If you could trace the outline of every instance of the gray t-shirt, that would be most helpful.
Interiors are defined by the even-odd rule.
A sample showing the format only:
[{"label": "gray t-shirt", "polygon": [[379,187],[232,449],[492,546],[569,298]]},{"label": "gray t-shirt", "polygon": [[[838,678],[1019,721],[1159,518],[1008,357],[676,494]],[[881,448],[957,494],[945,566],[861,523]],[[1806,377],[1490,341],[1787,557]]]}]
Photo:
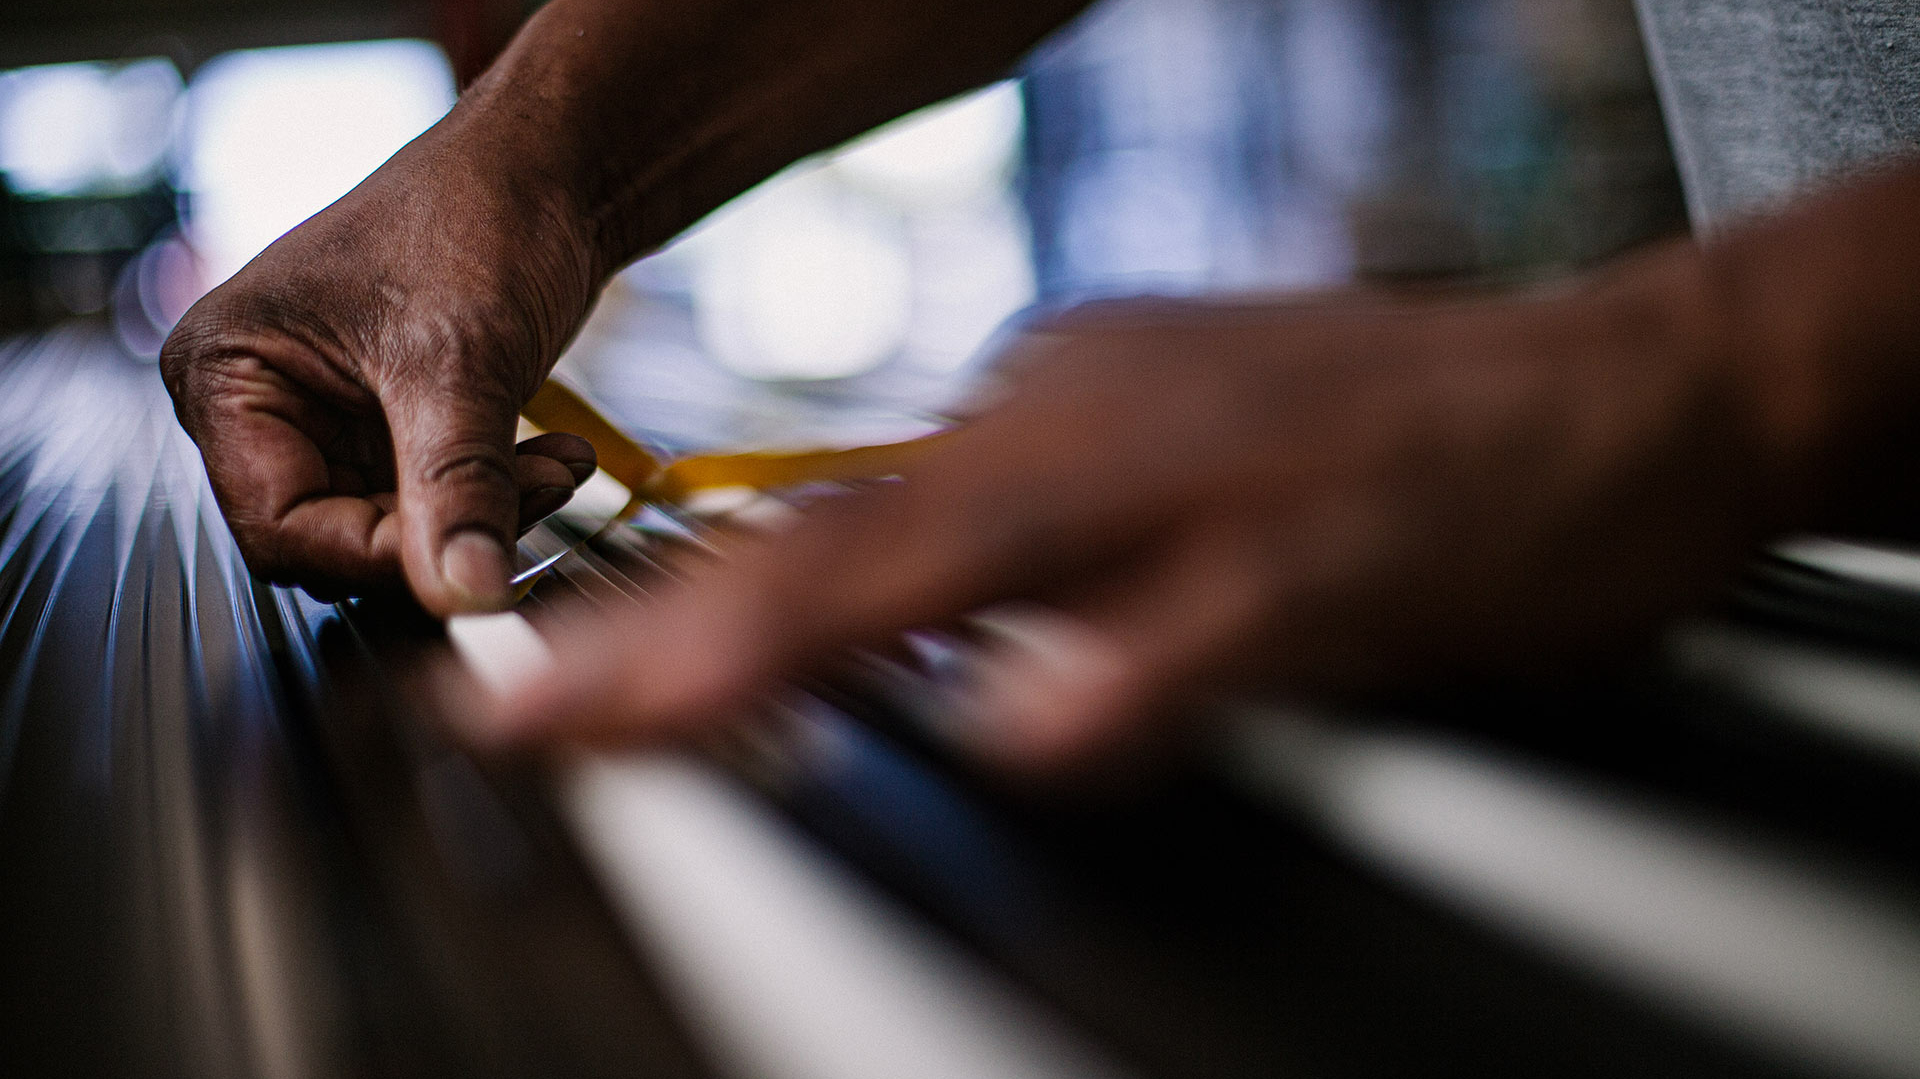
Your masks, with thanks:
[{"label": "gray t-shirt", "polygon": [[1920,149],[1920,0],[1636,0],[1694,225],[1706,233],[1744,214],[1771,207],[1817,182],[1864,169],[1891,156]]}]

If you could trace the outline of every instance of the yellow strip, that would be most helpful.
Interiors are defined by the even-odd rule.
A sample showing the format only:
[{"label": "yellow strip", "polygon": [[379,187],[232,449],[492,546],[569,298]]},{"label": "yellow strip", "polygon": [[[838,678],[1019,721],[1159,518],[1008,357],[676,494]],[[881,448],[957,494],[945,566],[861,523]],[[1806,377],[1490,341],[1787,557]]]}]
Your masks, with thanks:
[{"label": "yellow strip", "polygon": [[674,503],[701,489],[736,486],[767,490],[813,483],[873,479],[895,475],[936,445],[947,433],[941,432],[906,441],[842,449],[779,453],[760,452],[694,456],[674,461],[645,485],[647,495]]},{"label": "yellow strip", "polygon": [[579,435],[593,445],[600,469],[637,494],[662,469],[659,460],[608,421],[589,403],[559,381],[547,380],[522,409],[522,415],[535,426],[549,432],[564,432]]},{"label": "yellow strip", "polygon": [[[676,504],[698,490],[740,486],[765,491],[811,483],[875,479],[897,474],[948,435],[945,431],[905,441],[840,449],[774,453],[754,452],[690,456],[662,465],[659,459],[602,416],[597,409],[562,383],[548,379],[521,411],[527,421],[546,432],[561,431],[583,436],[593,445],[600,469],[634,493],[632,499],[601,531],[633,518],[649,502]],[[556,558],[516,580],[516,600],[524,595]]]},{"label": "yellow strip", "polygon": [[548,380],[521,412],[528,421],[543,430],[571,432],[587,439],[594,447],[601,468],[636,494],[636,501],[679,502],[698,489],[737,486],[768,490],[808,483],[880,478],[896,474],[937,444],[946,431],[898,442],[841,449],[701,455],[682,458],[663,467],[653,455],[603,417],[591,404],[557,381]]}]

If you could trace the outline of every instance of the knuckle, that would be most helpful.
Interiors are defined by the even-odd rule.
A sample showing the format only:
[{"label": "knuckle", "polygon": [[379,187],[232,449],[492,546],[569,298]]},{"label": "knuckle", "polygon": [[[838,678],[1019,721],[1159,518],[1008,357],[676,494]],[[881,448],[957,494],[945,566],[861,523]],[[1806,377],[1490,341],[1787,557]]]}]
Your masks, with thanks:
[{"label": "knuckle", "polygon": [[173,400],[176,415],[190,432],[197,432],[210,424],[214,407],[220,403],[247,363],[256,363],[261,340],[273,337],[276,316],[260,301],[215,290],[189,310],[163,343],[158,362],[163,384]]},{"label": "knuckle", "polygon": [[455,442],[441,448],[439,453],[432,455],[420,478],[432,486],[464,485],[514,486],[514,472],[511,464],[497,446],[475,442]]},{"label": "knuckle", "polygon": [[164,384],[179,408],[189,403],[199,375],[222,354],[225,335],[219,321],[197,304],[171,332],[162,347],[158,363]]},{"label": "knuckle", "polygon": [[245,517],[230,518],[229,528],[246,564],[255,575],[279,584],[298,583],[299,568],[286,557],[284,547],[273,530]]}]

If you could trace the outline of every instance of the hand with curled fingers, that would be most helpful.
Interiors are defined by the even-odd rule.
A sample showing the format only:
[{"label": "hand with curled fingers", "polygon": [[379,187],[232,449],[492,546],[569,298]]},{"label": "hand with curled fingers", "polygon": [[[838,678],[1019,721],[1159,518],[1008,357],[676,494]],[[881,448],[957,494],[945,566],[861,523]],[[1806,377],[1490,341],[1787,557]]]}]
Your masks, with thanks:
[{"label": "hand with curled fingers", "polygon": [[591,302],[595,280],[560,214],[436,132],[416,141],[349,195],[289,233],[190,310],[162,350],[162,370],[182,424],[201,448],[216,496],[252,570],[327,598],[407,586],[434,613],[498,607],[508,600],[509,555],[517,532],[563,504],[594,468],[593,448],[583,439],[554,433],[514,445],[518,409],[539,385]]},{"label": "hand with curled fingers", "polygon": [[873,0],[806,0],[793,4],[638,4],[622,0],[549,0],[530,13],[498,57],[462,93],[448,114],[343,199],[293,231],[189,312],[163,351],[163,371],[183,424],[200,446],[220,504],[253,570],[327,595],[404,584],[435,614],[497,606],[508,600],[507,549],[517,525],[553,507],[590,463],[585,444],[556,436],[513,450],[514,412],[534,392],[612,271],[682,233],[707,214],[790,164],[906,113],[998,77],[1084,0],[899,4]]},{"label": "hand with curled fingers", "polygon": [[1341,693],[1497,671],[1548,671],[1626,648],[1724,586],[1753,545],[1801,511],[1802,464],[1783,453],[1748,364],[1720,347],[1690,248],[1676,248],[1635,269],[1549,296],[1397,300],[1358,296],[1314,303],[1120,302],[1089,307],[1040,324],[1016,339],[1008,358],[1009,394],[888,485],[816,503],[785,530],[732,539],[718,555],[692,555],[654,597],[626,609],[559,620],[551,669],[494,699],[478,729],[500,744],[656,741],[727,722],[784,681],[823,671],[848,649],[886,644],[908,629],[953,627],[984,611],[987,646],[952,717],[986,753],[1022,769],[1064,765],[1130,742],[1185,704],[1248,688]]}]

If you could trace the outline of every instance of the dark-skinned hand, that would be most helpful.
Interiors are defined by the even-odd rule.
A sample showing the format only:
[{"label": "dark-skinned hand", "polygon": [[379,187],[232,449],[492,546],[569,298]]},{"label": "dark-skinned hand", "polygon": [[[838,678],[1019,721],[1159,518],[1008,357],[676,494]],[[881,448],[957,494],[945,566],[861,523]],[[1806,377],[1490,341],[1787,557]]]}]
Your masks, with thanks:
[{"label": "dark-skinned hand", "polygon": [[895,484],[821,502],[780,532],[731,539],[717,556],[693,556],[645,603],[558,621],[552,670],[497,699],[475,722],[497,742],[646,743],[731,721],[783,681],[821,671],[852,647],[883,645],[907,629],[951,627],[984,610],[989,645],[953,718],[985,751],[1019,767],[1053,767],[1128,741],[1173,705],[1248,687],[1335,692],[1492,670],[1551,669],[1626,646],[1715,593],[1755,543],[1791,511],[1798,490],[1750,368],[1720,348],[1709,310],[1689,310],[1691,260],[1682,250],[1615,278],[1551,296],[1492,300],[1339,299],[1323,303],[1115,303],[1085,309],[1029,329],[1007,355],[1009,392]]},{"label": "dark-skinned hand", "polygon": [[512,541],[520,531],[564,503],[595,467],[591,445],[573,435],[547,434],[514,446],[517,410],[539,385],[591,301],[591,277],[580,262],[586,250],[555,223],[560,216],[456,149],[450,122],[409,146],[355,191],[284,237],[191,309],[165,345],[161,367],[182,423],[201,448],[216,496],[252,570],[326,597],[404,588],[437,615],[505,603]]}]

